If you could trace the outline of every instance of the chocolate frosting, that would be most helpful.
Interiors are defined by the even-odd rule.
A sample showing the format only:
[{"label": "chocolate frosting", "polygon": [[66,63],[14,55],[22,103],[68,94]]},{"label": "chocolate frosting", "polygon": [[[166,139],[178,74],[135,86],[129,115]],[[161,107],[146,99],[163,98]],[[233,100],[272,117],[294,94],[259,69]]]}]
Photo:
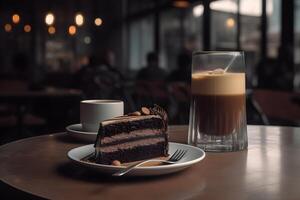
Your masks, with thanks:
[{"label": "chocolate frosting", "polygon": [[168,123],[168,117],[166,111],[162,108],[156,104],[155,103],[153,108],[150,108],[151,114],[159,115],[163,120],[164,126],[164,131],[167,131]]}]

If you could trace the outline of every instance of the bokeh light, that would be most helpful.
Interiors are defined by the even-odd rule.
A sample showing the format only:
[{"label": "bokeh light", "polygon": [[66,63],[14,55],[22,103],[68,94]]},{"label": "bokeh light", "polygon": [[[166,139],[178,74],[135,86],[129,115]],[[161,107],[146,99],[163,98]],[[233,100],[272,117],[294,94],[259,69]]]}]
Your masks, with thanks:
[{"label": "bokeh light", "polygon": [[45,23],[50,26],[51,25],[54,23],[55,19],[55,18],[54,14],[50,13],[48,13],[45,17]]},{"label": "bokeh light", "polygon": [[91,38],[89,36],[85,36],[84,39],[84,43],[86,44],[90,44],[91,42]]},{"label": "bokeh light", "polygon": [[12,27],[11,24],[5,24],[4,26],[4,30],[7,32],[11,32],[12,31]]},{"label": "bokeh light", "polygon": [[76,14],[75,18],[75,22],[77,26],[82,26],[84,23],[84,16],[81,14]]},{"label": "bokeh light", "polygon": [[12,17],[12,22],[16,24],[20,22],[20,16],[17,14],[13,14]]},{"label": "bokeh light", "polygon": [[229,28],[233,28],[235,24],[235,20],[232,18],[228,18],[226,21],[226,26]]},{"label": "bokeh light", "polygon": [[185,8],[189,7],[190,4],[189,1],[185,0],[176,0],[173,2],[173,6],[179,8]]},{"label": "bokeh light", "polygon": [[70,27],[69,25],[68,31],[70,35],[75,35],[77,31],[76,26],[72,25]]},{"label": "bokeh light", "polygon": [[52,35],[55,34],[56,30],[54,26],[50,26],[49,28],[48,26],[48,33]]},{"label": "bokeh light", "polygon": [[103,20],[102,19],[98,17],[99,18],[96,18],[94,22],[96,26],[101,26],[103,22]]},{"label": "bokeh light", "polygon": [[201,4],[194,6],[193,11],[194,18],[195,17],[199,17],[203,15],[204,10],[204,6]]},{"label": "bokeh light", "polygon": [[24,26],[24,32],[28,32],[26,33],[31,32],[31,26],[27,24],[27,25]]}]

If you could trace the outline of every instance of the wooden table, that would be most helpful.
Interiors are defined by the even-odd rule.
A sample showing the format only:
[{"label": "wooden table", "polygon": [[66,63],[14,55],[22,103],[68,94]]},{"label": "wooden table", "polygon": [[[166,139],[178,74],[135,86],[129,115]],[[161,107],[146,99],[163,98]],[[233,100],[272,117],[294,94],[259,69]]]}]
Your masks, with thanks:
[{"label": "wooden table", "polygon": [[[248,126],[249,142],[249,151],[226,153],[207,153],[207,157],[200,163],[180,173],[160,177],[140,178],[113,178],[87,171],[71,164],[66,155],[67,151],[82,144],[74,142],[64,133],[35,137],[14,142],[0,147],[0,177],[3,182],[18,189],[37,196],[52,199],[161,199],[231,199],[265,199],[300,199],[300,128],[282,127]],[[171,141],[186,142],[187,126],[172,126],[170,130]]]}]

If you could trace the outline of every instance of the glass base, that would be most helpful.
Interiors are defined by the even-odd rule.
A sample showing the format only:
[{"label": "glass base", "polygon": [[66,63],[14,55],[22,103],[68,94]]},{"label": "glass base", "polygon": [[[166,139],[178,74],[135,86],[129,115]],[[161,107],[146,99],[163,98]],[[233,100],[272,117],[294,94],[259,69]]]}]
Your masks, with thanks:
[{"label": "glass base", "polygon": [[198,143],[196,146],[202,149],[207,152],[230,152],[246,150],[247,149],[247,145],[243,145],[233,146],[231,144],[227,144],[215,142],[213,143]]},{"label": "glass base", "polygon": [[226,152],[239,151],[246,150],[248,145],[246,140],[241,140],[237,139],[237,134],[231,134],[233,135],[223,136],[217,136],[201,135],[197,142],[191,143],[191,145],[196,146],[208,152]]}]

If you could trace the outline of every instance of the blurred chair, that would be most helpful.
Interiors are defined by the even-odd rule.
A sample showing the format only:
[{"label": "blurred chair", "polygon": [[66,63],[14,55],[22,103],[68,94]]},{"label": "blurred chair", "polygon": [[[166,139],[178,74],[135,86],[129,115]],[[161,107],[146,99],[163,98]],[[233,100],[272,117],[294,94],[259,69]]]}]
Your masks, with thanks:
[{"label": "blurred chair", "polygon": [[175,82],[172,82],[168,84],[168,91],[170,99],[169,112],[169,117],[171,122],[175,124],[188,124],[189,117],[190,97],[190,85],[185,82],[179,81]]},{"label": "blurred chair", "polygon": [[269,124],[274,125],[278,125],[285,126],[283,125],[292,126],[300,126],[300,107],[298,101],[300,97],[300,93],[280,91],[257,89],[253,91],[253,97],[257,103],[261,106],[261,111],[265,114],[269,121]]},{"label": "blurred chair", "polygon": [[247,120],[247,124],[256,125],[270,125],[269,119],[262,109],[261,106],[254,97],[253,92],[253,90],[248,89],[246,95],[246,108]]}]

